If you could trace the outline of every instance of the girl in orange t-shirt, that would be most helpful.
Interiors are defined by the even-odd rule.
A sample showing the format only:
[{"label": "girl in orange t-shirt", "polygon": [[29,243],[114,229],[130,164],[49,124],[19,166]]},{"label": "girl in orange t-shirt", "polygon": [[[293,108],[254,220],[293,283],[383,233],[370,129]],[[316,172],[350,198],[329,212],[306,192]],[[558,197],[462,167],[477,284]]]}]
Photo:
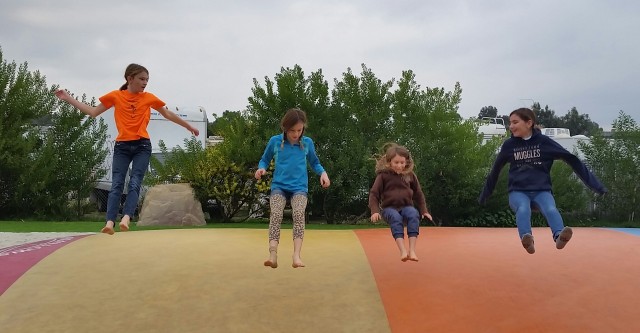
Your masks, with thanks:
[{"label": "girl in orange t-shirt", "polygon": [[137,64],[129,64],[126,69],[124,76],[126,83],[118,90],[113,91],[99,98],[101,103],[94,107],[81,102],[70,96],[66,91],[61,89],[55,92],[57,97],[67,102],[87,115],[94,118],[113,107],[115,120],[118,133],[114,147],[112,169],[112,185],[107,204],[106,224],[100,232],[110,234],[114,234],[115,223],[125,182],[125,178],[130,164],[132,165],[127,195],[123,210],[123,216],[119,224],[120,231],[127,231],[138,202],[140,189],[144,175],[148,167],[151,154],[151,143],[147,129],[151,113],[151,108],[158,111],[163,117],[187,129],[195,136],[199,136],[199,130],[189,124],[167,108],[164,102],[152,94],[144,91],[149,79],[149,71],[144,67]]}]

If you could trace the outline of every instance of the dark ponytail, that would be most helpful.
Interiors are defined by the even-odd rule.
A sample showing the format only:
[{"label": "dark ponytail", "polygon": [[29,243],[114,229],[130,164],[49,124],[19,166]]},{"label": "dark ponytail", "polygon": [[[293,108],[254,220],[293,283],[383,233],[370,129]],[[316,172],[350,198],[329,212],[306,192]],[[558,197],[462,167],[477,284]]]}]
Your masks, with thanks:
[{"label": "dark ponytail", "polygon": [[133,77],[142,72],[145,72],[148,76],[149,72],[144,66],[132,63],[133,64],[129,64],[125,70],[124,77],[126,81],[120,88],[120,90],[127,90],[128,88],[128,79],[129,77]]}]

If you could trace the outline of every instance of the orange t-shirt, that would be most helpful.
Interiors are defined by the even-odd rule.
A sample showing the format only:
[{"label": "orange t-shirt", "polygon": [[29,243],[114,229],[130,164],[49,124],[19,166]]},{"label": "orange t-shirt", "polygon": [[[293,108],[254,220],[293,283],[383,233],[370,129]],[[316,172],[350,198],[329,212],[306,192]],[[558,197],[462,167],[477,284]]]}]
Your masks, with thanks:
[{"label": "orange t-shirt", "polygon": [[150,120],[151,112],[151,108],[158,109],[166,105],[164,102],[151,93],[146,92],[132,93],[126,90],[115,90],[99,98],[100,102],[107,108],[115,107],[114,116],[118,134],[116,141],[130,141],[145,138],[150,139],[147,129]]}]

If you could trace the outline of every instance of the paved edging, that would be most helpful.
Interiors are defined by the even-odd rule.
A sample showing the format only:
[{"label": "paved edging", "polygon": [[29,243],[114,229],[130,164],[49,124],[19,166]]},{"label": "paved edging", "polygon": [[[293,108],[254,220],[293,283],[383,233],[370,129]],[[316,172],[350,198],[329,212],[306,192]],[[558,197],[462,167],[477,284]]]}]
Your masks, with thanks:
[{"label": "paved edging", "polygon": [[92,232],[0,232],[0,249],[2,249],[14,246],[46,240],[65,237],[83,235],[96,234]]},{"label": "paved edging", "polygon": [[0,249],[0,265],[3,269],[0,272],[0,296],[28,270],[47,256],[62,247],[78,239],[88,236],[84,234],[82,235],[75,235],[55,238],[12,246]]}]

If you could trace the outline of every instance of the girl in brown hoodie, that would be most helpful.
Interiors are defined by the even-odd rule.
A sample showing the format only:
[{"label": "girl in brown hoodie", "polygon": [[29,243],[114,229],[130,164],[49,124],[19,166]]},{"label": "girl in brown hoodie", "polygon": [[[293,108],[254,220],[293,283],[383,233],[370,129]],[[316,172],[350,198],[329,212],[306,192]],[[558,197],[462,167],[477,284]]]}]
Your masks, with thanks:
[{"label": "girl in brown hoodie", "polygon": [[[414,164],[409,151],[404,147],[396,144],[386,145],[385,153],[377,160],[376,167],[377,176],[369,194],[369,207],[371,211],[371,221],[376,223],[381,217],[390,224],[391,231],[400,252],[402,261],[419,261],[415,251],[421,217],[432,218],[426,206],[426,201],[417,177],[413,171]],[[404,227],[402,223],[407,220],[407,233],[409,240],[409,252],[407,253],[404,242]]]}]

